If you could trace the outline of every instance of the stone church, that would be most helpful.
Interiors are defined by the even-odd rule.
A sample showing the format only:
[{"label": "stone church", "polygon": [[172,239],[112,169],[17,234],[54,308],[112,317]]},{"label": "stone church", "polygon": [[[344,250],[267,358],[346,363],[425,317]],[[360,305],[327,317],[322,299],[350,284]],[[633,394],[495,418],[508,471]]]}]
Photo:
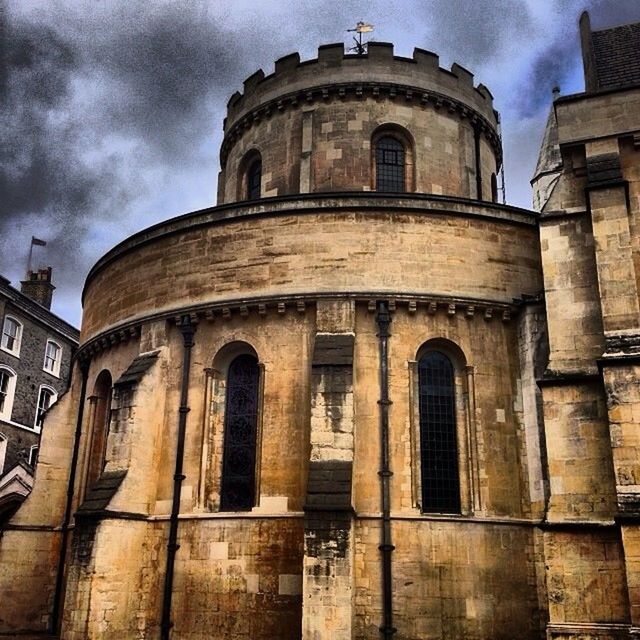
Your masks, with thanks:
[{"label": "stone church", "polygon": [[580,23],[586,87],[583,93],[554,98],[534,180],[535,212],[497,203],[502,150],[491,92],[462,67],[440,68],[437,55],[417,48],[411,58],[396,57],[390,44],[370,43],[366,55],[346,55],[342,44],[322,46],[316,59],[301,62],[297,53],[278,60],[271,76],[256,71],[227,105],[216,206],[160,223],[119,243],[92,268],[83,291],[84,317],[70,390],[48,411],[33,492],[2,532],[0,543],[0,637],[135,639],[366,640],[621,640],[640,636],[640,24],[593,32],[586,13]]}]

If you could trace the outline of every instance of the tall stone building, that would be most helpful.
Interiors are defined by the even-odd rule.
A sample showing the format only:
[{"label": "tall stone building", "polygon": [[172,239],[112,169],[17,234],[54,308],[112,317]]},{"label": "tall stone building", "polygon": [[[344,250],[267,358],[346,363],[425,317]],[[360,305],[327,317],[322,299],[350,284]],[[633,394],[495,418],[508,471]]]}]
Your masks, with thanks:
[{"label": "tall stone building", "polygon": [[72,358],[78,345],[79,331],[50,311],[54,287],[51,281],[51,268],[30,271],[18,290],[11,285],[8,279],[0,277],[0,523],[19,506],[31,489],[43,420],[47,410],[68,387]]},{"label": "tall stone building", "polygon": [[498,204],[496,175],[503,159],[491,93],[460,65],[441,70],[436,55],[416,49],[411,59],[394,57],[392,45],[371,42],[366,56],[345,55],[342,45],[323,46],[315,60],[300,62],[297,53],[278,60],[273,74],[255,73],[229,102],[221,153],[218,206],[161,223],[124,241],[96,263],[83,289],[84,317],[72,388],[48,415],[34,492],[5,529],[0,542],[1,633],[52,633],[64,638],[436,639],[495,640],[606,640],[639,637],[640,469],[639,308],[636,269],[640,248],[635,219],[640,215],[640,84],[637,46],[618,57],[609,53],[637,41],[639,25],[592,33],[585,15],[582,22],[587,92],[555,99],[533,185],[539,213]]}]

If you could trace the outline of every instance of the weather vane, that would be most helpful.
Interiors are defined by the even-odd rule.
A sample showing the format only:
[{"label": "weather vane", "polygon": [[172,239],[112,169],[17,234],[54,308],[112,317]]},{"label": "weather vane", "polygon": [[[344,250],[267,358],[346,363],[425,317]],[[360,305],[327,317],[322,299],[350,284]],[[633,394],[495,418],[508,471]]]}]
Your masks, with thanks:
[{"label": "weather vane", "polygon": [[357,39],[355,36],[353,38],[355,46],[349,49],[349,51],[355,51],[358,55],[362,55],[366,52],[367,42],[363,43],[362,38],[362,33],[368,33],[373,32],[374,26],[362,21],[358,21],[354,29],[348,29],[347,32],[356,32],[358,35]]}]

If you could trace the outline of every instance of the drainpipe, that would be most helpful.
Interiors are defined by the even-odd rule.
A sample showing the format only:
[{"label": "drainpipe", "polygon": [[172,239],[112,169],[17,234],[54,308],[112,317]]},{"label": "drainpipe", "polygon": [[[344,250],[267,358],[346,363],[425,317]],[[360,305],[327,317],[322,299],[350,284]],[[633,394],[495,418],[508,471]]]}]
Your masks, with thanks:
[{"label": "drainpipe", "polygon": [[383,624],[380,628],[380,632],[385,639],[391,639],[397,630],[393,626],[392,591],[392,553],[395,548],[391,541],[390,496],[390,479],[393,474],[390,470],[389,435],[389,407],[391,403],[388,393],[389,383],[388,360],[388,349],[389,327],[391,320],[387,302],[381,301],[378,305],[378,311],[376,319],[378,327],[380,374],[380,398],[378,402],[380,409],[381,463],[379,474],[381,485],[382,531],[380,548],[382,561],[383,595]]},{"label": "drainpipe", "polygon": [[63,521],[61,528],[61,545],[57,570],[51,624],[51,634],[56,635],[60,629],[64,583],[65,563],[67,554],[70,524],[79,452],[79,446],[81,437],[88,377],[89,365],[89,360],[80,360],[79,365],[82,377],[80,396],[72,454],[67,491],[67,497]]},{"label": "drainpipe", "polygon": [[182,483],[185,478],[183,471],[184,452],[187,414],[190,410],[188,406],[188,394],[191,359],[191,352],[194,342],[193,338],[196,329],[189,315],[181,316],[179,327],[183,338],[183,360],[181,386],[181,401],[179,410],[178,433],[174,479],[172,507],[170,519],[169,537],[167,547],[167,564],[164,587],[161,626],[161,640],[169,640],[172,625],[171,614],[172,594],[176,552],[180,548],[177,543],[181,492]]},{"label": "drainpipe", "polygon": [[475,122],[474,125],[474,135],[475,157],[476,188],[476,200],[482,200],[482,182],[481,159],[481,149],[480,145],[481,129],[479,122]]}]

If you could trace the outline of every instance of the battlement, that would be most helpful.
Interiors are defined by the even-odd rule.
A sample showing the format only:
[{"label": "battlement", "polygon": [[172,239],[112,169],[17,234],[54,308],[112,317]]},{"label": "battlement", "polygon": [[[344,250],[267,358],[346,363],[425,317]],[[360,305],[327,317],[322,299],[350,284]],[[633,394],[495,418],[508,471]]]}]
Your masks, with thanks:
[{"label": "battlement", "polygon": [[[497,124],[497,115],[493,108],[493,96],[483,84],[475,86],[473,74],[455,62],[449,70],[439,67],[439,57],[434,53],[418,48],[414,49],[412,58],[394,56],[394,46],[390,43],[370,42],[366,55],[345,54],[343,43],[323,45],[318,48],[318,58],[301,62],[299,53],[292,53],[276,61],[274,72],[266,77],[262,70],[257,71],[244,80],[243,93],[235,92],[229,99],[224,129],[227,134],[233,126],[251,111],[273,101],[318,87],[337,87],[343,97],[347,85],[379,84],[383,86],[398,85],[407,90],[418,90],[417,98],[421,98],[420,91],[432,98],[449,98],[482,116],[494,129]],[[306,101],[313,99],[313,93],[305,94]],[[326,90],[322,97],[329,97]]]}]

